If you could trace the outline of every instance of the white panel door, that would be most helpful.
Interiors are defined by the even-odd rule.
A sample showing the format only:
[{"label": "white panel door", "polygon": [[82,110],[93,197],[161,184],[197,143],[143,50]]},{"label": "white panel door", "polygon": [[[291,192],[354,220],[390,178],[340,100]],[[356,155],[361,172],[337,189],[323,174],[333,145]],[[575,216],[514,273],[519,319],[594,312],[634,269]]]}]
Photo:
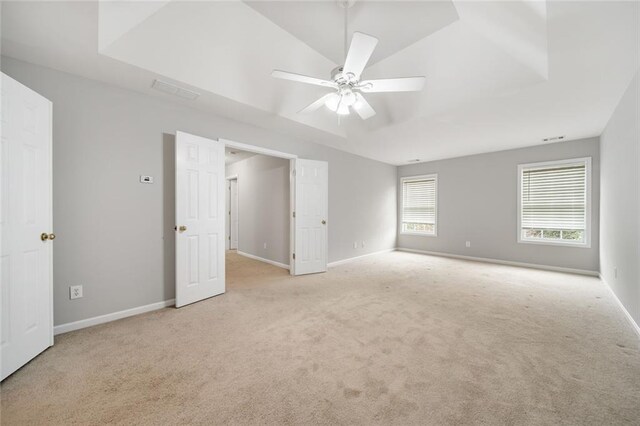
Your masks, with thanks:
[{"label": "white panel door", "polygon": [[225,181],[224,143],[181,132],[177,132],[176,141],[176,308],[225,292]]},{"label": "white panel door", "polygon": [[294,245],[293,274],[297,275],[321,272],[327,271],[328,247],[328,226],[327,222],[328,214],[328,163],[323,161],[294,159],[294,168],[295,190],[294,197],[295,201],[294,236]]},{"label": "white panel door", "polygon": [[53,344],[52,261],[52,107],[51,102],[2,73],[0,89],[1,102],[0,113],[1,136],[0,157],[0,231],[1,237],[0,260],[0,278],[1,336],[0,340],[1,378],[5,378],[47,348]]},{"label": "white panel door", "polygon": [[239,226],[238,217],[239,213],[238,211],[239,207],[238,198],[238,183],[237,179],[230,180],[230,245],[230,249],[238,249],[238,240]]}]

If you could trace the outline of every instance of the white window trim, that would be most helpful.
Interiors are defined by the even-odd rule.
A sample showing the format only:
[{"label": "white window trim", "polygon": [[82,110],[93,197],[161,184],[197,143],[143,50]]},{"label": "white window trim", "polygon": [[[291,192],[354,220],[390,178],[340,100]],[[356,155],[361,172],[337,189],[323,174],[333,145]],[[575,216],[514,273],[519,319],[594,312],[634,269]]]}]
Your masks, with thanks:
[{"label": "white window trim", "polygon": [[428,175],[405,176],[400,179],[400,193],[402,198],[403,185],[405,181],[410,181],[424,179],[433,179],[435,182],[435,216],[434,233],[430,233],[411,231],[403,231],[403,223],[402,218],[404,210],[403,200],[401,197],[400,208],[400,220],[399,233],[402,235],[412,235],[426,237],[437,237],[438,235],[439,222],[438,213],[438,199],[439,195],[438,182],[438,174],[426,174]]},{"label": "white window trim", "polygon": [[[592,189],[592,157],[577,158],[534,163],[518,164],[517,191],[517,242],[523,244],[549,245],[569,247],[586,248],[591,248],[591,231],[592,225],[591,221],[592,211],[591,197]],[[530,168],[556,166],[560,166],[566,164],[574,164],[584,162],[586,167],[586,201],[585,230],[585,242],[580,242],[558,241],[527,239],[522,237],[521,221],[522,219],[521,205],[522,187],[522,173],[523,169]]]}]

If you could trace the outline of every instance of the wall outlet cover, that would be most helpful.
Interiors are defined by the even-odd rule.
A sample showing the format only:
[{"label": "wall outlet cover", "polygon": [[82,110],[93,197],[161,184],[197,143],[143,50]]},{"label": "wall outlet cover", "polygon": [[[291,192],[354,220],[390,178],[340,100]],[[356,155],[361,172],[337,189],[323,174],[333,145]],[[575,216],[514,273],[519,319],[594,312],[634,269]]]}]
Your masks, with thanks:
[{"label": "wall outlet cover", "polygon": [[140,183],[151,184],[153,183],[153,178],[152,176],[140,175]]},{"label": "wall outlet cover", "polygon": [[466,241],[466,246],[467,248],[471,246],[471,245],[470,241]]},{"label": "wall outlet cover", "polygon": [[70,295],[70,299],[75,299],[84,297],[83,296],[83,286],[79,285],[77,286],[71,286],[69,287]]}]

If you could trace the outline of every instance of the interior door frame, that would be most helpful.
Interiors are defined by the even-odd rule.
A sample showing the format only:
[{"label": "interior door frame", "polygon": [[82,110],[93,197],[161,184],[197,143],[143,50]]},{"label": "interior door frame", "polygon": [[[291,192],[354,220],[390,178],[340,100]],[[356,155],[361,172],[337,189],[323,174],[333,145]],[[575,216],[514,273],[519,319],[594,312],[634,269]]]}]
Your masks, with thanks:
[{"label": "interior door frame", "polygon": [[[237,174],[231,175],[225,178],[227,186],[227,190],[229,197],[229,209],[226,215],[227,219],[227,223],[225,226],[225,230],[228,224],[229,235],[228,233],[227,239],[226,246],[228,250],[232,250],[231,247],[231,236],[232,232],[230,212],[232,202],[230,190],[230,185],[232,180],[236,180],[236,192],[238,192],[237,196],[239,197],[239,179]],[[238,246],[239,246],[239,225],[238,227]],[[239,211],[237,212],[238,218],[239,223]],[[236,246],[236,250],[239,250],[239,247]]]},{"label": "interior door frame", "polygon": [[[295,164],[294,160],[298,158],[297,155],[274,150],[266,148],[225,139],[219,137],[218,141],[224,143],[226,148],[234,148],[239,150],[251,152],[257,154],[281,158],[289,160],[290,197],[289,222],[290,227],[289,258],[289,271],[291,275],[295,275],[295,262],[293,262],[293,255],[295,247],[295,226],[293,214],[295,207],[295,177],[294,170]],[[237,175],[235,178],[238,179],[238,185],[239,183],[239,179]],[[239,193],[239,186],[238,188],[238,195]]]}]

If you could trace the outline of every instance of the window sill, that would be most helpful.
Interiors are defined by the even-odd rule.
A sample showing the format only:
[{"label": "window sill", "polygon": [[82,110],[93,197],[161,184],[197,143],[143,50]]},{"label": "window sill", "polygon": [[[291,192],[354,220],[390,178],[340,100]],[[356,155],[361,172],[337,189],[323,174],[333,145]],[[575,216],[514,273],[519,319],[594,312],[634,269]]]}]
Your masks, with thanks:
[{"label": "window sill", "polygon": [[522,239],[518,239],[518,243],[522,244],[545,245],[560,246],[564,247],[585,248],[591,248],[591,245],[588,243],[575,243],[558,241],[548,240],[540,240]]},{"label": "window sill", "polygon": [[420,236],[433,237],[437,237],[437,232],[435,233],[416,232],[408,231],[400,231],[400,235],[407,235]]}]

